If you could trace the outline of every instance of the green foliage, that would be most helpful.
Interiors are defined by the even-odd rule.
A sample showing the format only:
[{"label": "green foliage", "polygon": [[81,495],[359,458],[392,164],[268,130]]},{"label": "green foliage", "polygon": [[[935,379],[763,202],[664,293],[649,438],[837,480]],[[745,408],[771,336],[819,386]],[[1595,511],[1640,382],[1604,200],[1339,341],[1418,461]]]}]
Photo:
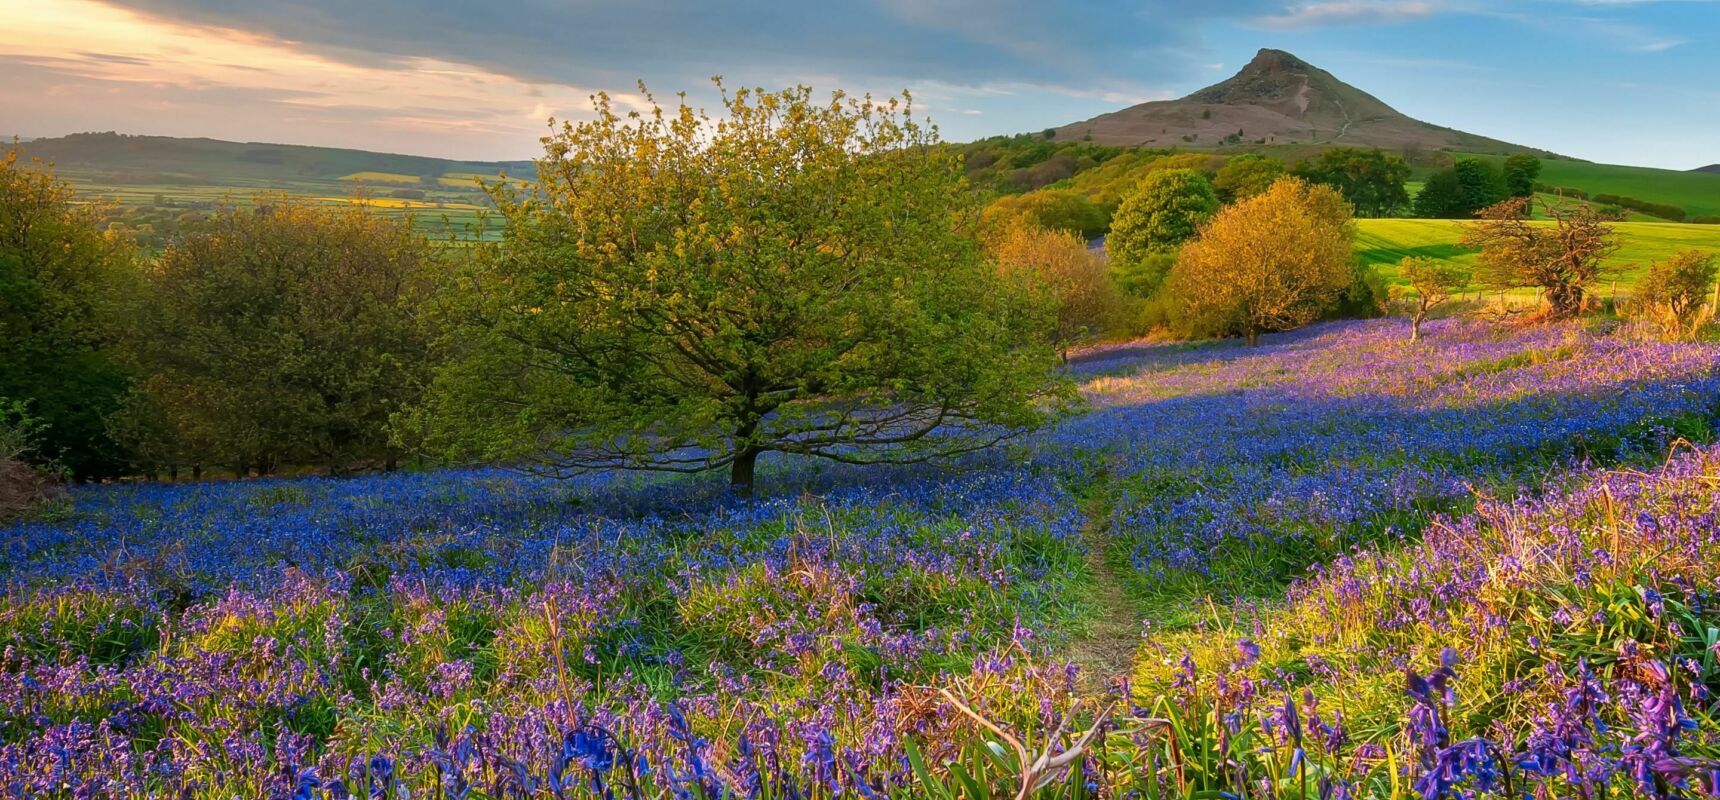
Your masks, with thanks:
[{"label": "green foliage", "polygon": [[1282,161],[1264,155],[1245,153],[1228,159],[1218,171],[1213,183],[1221,199],[1227,204],[1261,194],[1288,171]]},{"label": "green foliage", "polygon": [[1138,298],[1151,298],[1157,293],[1176,264],[1177,250],[1163,250],[1148,253],[1143,257],[1133,260],[1113,258],[1111,262],[1111,277],[1118,287],[1131,296]]},{"label": "green foliage", "polygon": [[1102,235],[1111,224],[1106,210],[1072,189],[1048,188],[1018,195],[1007,195],[988,205],[982,213],[982,218],[989,228],[1004,229],[1016,221],[1025,221],[1046,230],[1071,231],[1089,238]]},{"label": "green foliage", "polygon": [[1437,219],[1470,219],[1483,209],[1505,200],[1509,195],[1504,177],[1488,161],[1478,158],[1461,158],[1456,161],[1451,168],[1437,172],[1428,178],[1415,202],[1416,216]]},{"label": "green foliage", "polygon": [[1553,226],[1537,225],[1529,220],[1529,199],[1519,198],[1484,209],[1483,220],[1466,229],[1463,245],[1480,248],[1476,276],[1483,284],[1500,289],[1531,287],[1540,288],[1549,313],[1555,317],[1569,317],[1584,310],[1586,290],[1610,273],[1606,259],[1619,249],[1614,230],[1592,206],[1583,203],[1572,207],[1547,206],[1546,211],[1553,219]]},{"label": "green foliage", "polygon": [[1424,182],[1414,201],[1414,211],[1417,217],[1429,219],[1448,219],[1465,218],[1460,186],[1455,170],[1443,169],[1432,174]]},{"label": "green foliage", "polygon": [[111,424],[147,468],[227,464],[239,472],[314,463],[338,472],[358,462],[392,460],[387,423],[390,414],[415,396],[427,377],[427,338],[415,317],[435,263],[427,241],[404,222],[386,219],[359,205],[336,210],[278,196],[258,199],[256,209],[226,208],[162,253],[135,306],[136,325],[128,347],[143,378]]},{"label": "green foliage", "polygon": [[1720,271],[1720,260],[1715,254],[1688,249],[1663,262],[1656,262],[1637,285],[1633,294],[1633,304],[1643,314],[1657,319],[1672,333],[1688,332],[1697,322]]},{"label": "green foliage", "polygon": [[1300,161],[1291,170],[1292,174],[1314,183],[1324,184],[1337,189],[1354,208],[1356,216],[1373,218],[1396,216],[1411,206],[1405,185],[1412,171],[1404,158],[1375,149],[1340,147],[1325,151],[1317,159]]},{"label": "green foliage", "polygon": [[110,353],[113,329],[109,323],[113,302],[124,294],[132,272],[128,243],[100,232],[100,209],[74,201],[72,187],[55,177],[47,165],[20,162],[18,153],[10,150],[0,162],[0,396],[26,403],[41,422],[40,455],[55,460],[80,477],[112,476],[122,469],[123,459],[105,432],[103,417],[115,407],[128,379]]},{"label": "green foliage", "polygon": [[1100,146],[1084,142],[1052,141],[1051,137],[1023,134],[1011,137],[995,137],[962,145],[947,145],[962,159],[966,173],[973,184],[980,187],[1009,193],[1026,192],[1068,179],[1079,173],[1096,167],[1126,152],[1123,148]]},{"label": "green foliage", "polygon": [[1550,184],[1568,187],[1578,187],[1590,193],[1602,193],[1639,198],[1646,201],[1681,207],[1693,215],[1720,215],[1720,174],[1603,164],[1565,159],[1547,159],[1542,162],[1541,179]]},{"label": "green foliage", "polygon": [[1111,231],[1107,239],[1107,251],[1121,272],[1130,276],[1124,283],[1140,296],[1147,296],[1158,287],[1153,279],[1162,260],[1154,254],[1173,250],[1196,235],[1201,225],[1219,209],[1219,201],[1211,182],[1201,173],[1187,168],[1150,173],[1133,193],[1124,198],[1112,220]]},{"label": "green foliage", "polygon": [[[1253,345],[1260,333],[1294,328],[1326,314],[1358,280],[1353,251],[1354,225],[1348,203],[1332,188],[1287,177],[1274,184],[1267,192],[1227,208],[1202,229],[1200,237],[1184,247],[1165,289],[1181,308],[1193,330],[1208,335],[1242,335]],[[1369,302],[1358,288],[1353,299]]]},{"label": "green foliage", "polygon": [[1604,193],[1592,195],[1595,202],[1640,212],[1651,216],[1674,221],[1684,221],[1687,215],[1686,210],[1678,206],[1641,200],[1633,197]]},{"label": "green foliage", "polygon": [[1541,171],[1541,161],[1533,155],[1522,153],[1507,157],[1503,164],[1502,175],[1509,197],[1528,197],[1534,195],[1536,183]]},{"label": "green foliage", "polygon": [[745,90],[728,95],[720,123],[686,106],[621,117],[601,95],[592,121],[566,125],[547,142],[539,173],[551,177],[526,198],[499,188],[496,199],[507,222],[505,247],[481,249],[451,284],[445,306],[449,364],[436,375],[428,400],[407,422],[431,452],[444,458],[524,462],[558,475],[607,468],[691,472],[729,467],[732,485],[749,489],[757,456],[774,450],[854,462],[915,461],[982,447],[1040,423],[1069,390],[1054,374],[1051,307],[1001,278],[958,225],[976,210],[958,159],[915,119],[905,98],[880,104],[839,94],[822,104],[805,87],[774,93]]}]

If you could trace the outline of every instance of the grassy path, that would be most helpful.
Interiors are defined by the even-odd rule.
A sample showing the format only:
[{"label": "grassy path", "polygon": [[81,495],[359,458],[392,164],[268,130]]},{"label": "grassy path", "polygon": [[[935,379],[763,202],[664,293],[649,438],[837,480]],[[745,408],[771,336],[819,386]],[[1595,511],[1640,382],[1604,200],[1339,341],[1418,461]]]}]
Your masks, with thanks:
[{"label": "grassy path", "polygon": [[1139,646],[1143,611],[1124,589],[1122,580],[1111,564],[1111,511],[1109,498],[1102,480],[1084,504],[1087,521],[1082,533],[1087,549],[1087,566],[1091,578],[1088,601],[1091,610],[1086,629],[1071,643],[1069,656],[1080,668],[1080,688],[1084,694],[1101,694],[1132,671],[1134,655]]}]

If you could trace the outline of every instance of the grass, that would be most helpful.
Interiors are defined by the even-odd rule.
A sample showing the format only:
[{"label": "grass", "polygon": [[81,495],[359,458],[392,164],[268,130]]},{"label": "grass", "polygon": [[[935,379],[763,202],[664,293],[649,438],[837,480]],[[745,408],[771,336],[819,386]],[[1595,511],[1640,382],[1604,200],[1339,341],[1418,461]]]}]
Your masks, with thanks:
[{"label": "grass", "polygon": [[[1556,186],[1580,189],[1591,194],[1613,194],[1683,207],[1691,216],[1720,215],[1720,174],[1704,173],[1604,164],[1570,160],[1543,160],[1539,182]],[[1504,159],[1496,156],[1477,156],[1493,161],[1497,167]]]},{"label": "grass", "polygon": [[[1396,219],[1358,219],[1357,250],[1364,262],[1376,268],[1391,281],[1400,282],[1395,268],[1402,258],[1420,256],[1470,266],[1476,261],[1475,252],[1459,246],[1464,222],[1449,220]],[[1620,285],[1628,286],[1654,261],[1663,260],[1682,250],[1693,249],[1720,251],[1720,226],[1692,225],[1662,222],[1625,222],[1615,224],[1621,246],[1608,263],[1621,269]]]}]

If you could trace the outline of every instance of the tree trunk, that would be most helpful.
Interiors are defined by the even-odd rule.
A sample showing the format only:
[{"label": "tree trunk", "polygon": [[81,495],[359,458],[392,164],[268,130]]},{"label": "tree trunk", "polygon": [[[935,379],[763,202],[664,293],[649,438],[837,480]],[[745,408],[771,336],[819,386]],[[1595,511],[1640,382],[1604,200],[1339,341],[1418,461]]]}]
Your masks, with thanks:
[{"label": "tree trunk", "polygon": [[731,491],[737,496],[750,498],[752,496],[756,463],[757,457],[761,451],[756,447],[746,446],[737,452],[731,464]]},{"label": "tree trunk", "polygon": [[1411,344],[1419,340],[1420,329],[1422,321],[1421,315],[1417,315],[1412,318],[1412,331],[1410,339]]},{"label": "tree trunk", "polygon": [[1245,339],[1248,346],[1253,347],[1257,346],[1259,342],[1259,333],[1255,330],[1251,328],[1245,332]]}]

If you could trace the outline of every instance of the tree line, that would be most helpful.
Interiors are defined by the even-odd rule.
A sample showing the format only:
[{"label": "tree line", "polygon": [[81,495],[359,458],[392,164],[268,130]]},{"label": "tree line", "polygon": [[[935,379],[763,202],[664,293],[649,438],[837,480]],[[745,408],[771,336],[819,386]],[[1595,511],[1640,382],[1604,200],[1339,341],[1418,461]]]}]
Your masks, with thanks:
[{"label": "tree line", "polygon": [[[961,155],[914,113],[911,97],[817,97],[803,88],[727,92],[717,117],[680,104],[621,114],[600,94],[591,117],[548,136],[535,183],[489,187],[504,230],[500,242],[439,242],[359,201],[332,205],[267,194],[223,205],[145,253],[43,165],[8,153],[0,173],[0,462],[27,459],[84,479],[387,469],[406,461],[502,464],[564,477],[596,470],[725,471],[737,491],[750,491],[761,457],[775,452],[852,463],[909,463],[973,452],[1031,430],[1073,407],[1078,398],[1060,366],[1081,343],[1134,330],[1144,320],[1187,336],[1258,337],[1326,317],[1380,314],[1390,293],[1353,255],[1354,217],[1399,214],[1411,206],[1401,157],[1341,147],[1292,165],[1252,156],[1168,155],[1116,196],[1103,249],[1084,238],[1100,221],[1078,194],[1053,192],[988,207]],[[1403,270],[1418,294],[1414,325],[1462,285],[1540,286],[1555,314],[1580,311],[1611,247],[1610,230],[1594,209],[1553,210],[1554,228],[1527,223],[1527,200],[1510,194],[1534,183],[1538,161],[1511,159],[1498,174],[1461,159],[1450,169],[1464,203],[1486,201],[1470,240],[1483,254],[1476,274],[1408,263]],[[1657,269],[1645,295],[1682,327],[1712,280],[1712,261],[1693,256]],[[1099,170],[1144,163],[1117,155]]]},{"label": "tree line", "polygon": [[1070,342],[1090,334],[1082,308],[1103,306],[1108,296],[1084,297],[1085,247],[1030,231],[984,233],[961,160],[913,111],[911,98],[815,97],[801,89],[729,92],[717,120],[683,105],[621,115],[599,96],[593,120],[564,126],[546,142],[536,185],[491,188],[505,231],[502,242],[433,244],[410,226],[357,203],[329,206],[272,194],[230,204],[184,228],[155,254],[141,253],[45,166],[7,155],[0,178],[0,397],[17,419],[0,427],[32,439],[13,454],[60,466],[79,479],[383,468],[413,457],[444,463],[500,463],[564,476],[592,470],[727,471],[737,490],[750,489],[760,455],[784,452],[853,463],[912,462],[978,450],[1034,427],[1074,402],[1057,363]]}]

